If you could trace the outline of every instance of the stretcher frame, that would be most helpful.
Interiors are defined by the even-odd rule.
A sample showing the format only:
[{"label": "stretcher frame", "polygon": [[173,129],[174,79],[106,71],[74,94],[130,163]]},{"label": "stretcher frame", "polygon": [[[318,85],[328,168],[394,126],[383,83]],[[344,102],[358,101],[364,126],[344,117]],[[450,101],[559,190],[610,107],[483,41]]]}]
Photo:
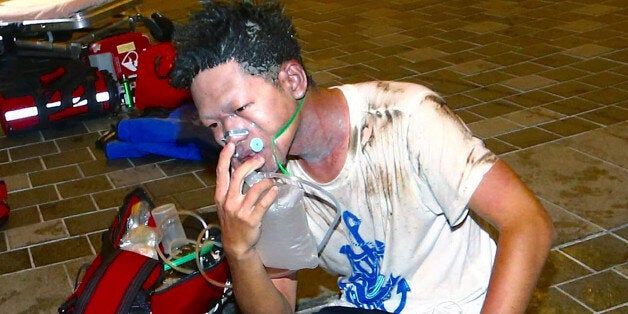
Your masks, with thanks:
[{"label": "stretcher frame", "polygon": [[[134,8],[138,5],[139,0],[116,0],[114,1],[108,1],[93,7],[90,7],[74,13],[72,16],[65,18],[39,20],[25,20],[21,22],[17,22],[19,32],[28,33],[35,33],[61,31],[66,31],[84,29],[95,25],[110,18],[115,15]],[[0,26],[7,26],[11,22],[0,22]]]},{"label": "stretcher frame", "polygon": [[[0,22],[0,55],[10,50],[16,50],[18,54],[39,57],[56,57],[76,59],[80,58],[89,44],[111,35],[116,32],[133,32],[137,22],[146,22],[150,20],[141,15],[137,7],[141,0],[113,0],[76,12],[69,17],[65,18],[37,20],[26,20],[18,22]],[[62,40],[55,38],[55,33],[62,32],[70,32],[88,30],[87,34],[79,38]],[[134,10],[134,15],[122,14],[130,10]]]}]

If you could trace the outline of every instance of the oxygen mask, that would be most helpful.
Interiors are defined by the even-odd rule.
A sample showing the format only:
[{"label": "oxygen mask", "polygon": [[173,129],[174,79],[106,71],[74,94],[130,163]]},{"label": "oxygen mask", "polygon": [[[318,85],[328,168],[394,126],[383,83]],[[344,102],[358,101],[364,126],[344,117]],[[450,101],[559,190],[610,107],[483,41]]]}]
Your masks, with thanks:
[{"label": "oxygen mask", "polygon": [[[275,133],[269,143],[265,143],[263,139],[259,137],[254,137],[250,138],[251,132],[251,128],[256,128],[255,124],[246,125],[239,120],[230,122],[230,128],[224,132],[222,138],[220,139],[223,143],[234,142],[236,149],[233,157],[238,163],[242,163],[246,158],[261,152],[270,144],[271,153],[276,167],[273,171],[279,170],[287,176],[292,175],[284,167],[285,160],[287,152],[282,153],[276,145],[278,139],[290,126],[294,121],[301,110],[305,100],[305,96],[298,101],[296,110],[284,126]],[[268,171],[271,169],[266,169],[263,171]]]},{"label": "oxygen mask", "polygon": [[244,128],[238,128],[225,131],[221,140],[221,141],[225,143],[232,142],[236,145],[236,151],[233,157],[239,160],[260,152],[264,149],[265,145],[263,140],[259,137],[254,137],[249,139],[250,130]]}]

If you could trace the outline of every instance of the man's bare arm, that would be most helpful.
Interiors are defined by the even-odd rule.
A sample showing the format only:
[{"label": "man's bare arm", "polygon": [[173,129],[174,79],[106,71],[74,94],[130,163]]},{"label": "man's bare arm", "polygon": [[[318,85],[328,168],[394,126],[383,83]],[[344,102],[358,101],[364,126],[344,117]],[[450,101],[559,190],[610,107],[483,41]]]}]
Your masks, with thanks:
[{"label": "man's bare arm", "polygon": [[509,166],[499,159],[485,176],[471,198],[470,205],[473,211],[493,225],[499,232],[496,255],[487,295],[482,311],[484,313],[521,313],[525,311],[555,236],[554,229],[551,219],[543,207],[533,194],[512,170]]},{"label": "man's bare arm", "polygon": [[267,272],[257,254],[253,254],[245,258],[228,260],[231,271],[233,283],[233,289],[238,305],[243,313],[294,313],[296,302],[296,294],[297,282],[295,273],[288,276],[274,279],[269,279]]}]

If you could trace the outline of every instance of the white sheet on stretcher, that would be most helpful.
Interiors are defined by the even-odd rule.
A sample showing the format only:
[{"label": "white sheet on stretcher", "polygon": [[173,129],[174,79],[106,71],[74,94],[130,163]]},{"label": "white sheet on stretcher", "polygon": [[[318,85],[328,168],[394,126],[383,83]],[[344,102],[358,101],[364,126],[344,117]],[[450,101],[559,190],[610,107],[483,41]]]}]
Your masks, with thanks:
[{"label": "white sheet on stretcher", "polygon": [[0,22],[19,22],[27,20],[44,20],[69,18],[75,13],[83,9],[110,1],[111,0],[0,0]]}]

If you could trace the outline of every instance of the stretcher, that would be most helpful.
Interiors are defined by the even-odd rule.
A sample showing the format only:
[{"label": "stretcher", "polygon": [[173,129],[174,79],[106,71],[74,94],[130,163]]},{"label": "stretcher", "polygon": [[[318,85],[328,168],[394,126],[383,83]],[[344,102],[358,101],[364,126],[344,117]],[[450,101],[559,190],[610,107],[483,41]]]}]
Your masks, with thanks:
[{"label": "stretcher", "polygon": [[43,31],[74,30],[88,27],[93,25],[97,22],[110,17],[121,12],[132,8],[137,4],[137,0],[56,0],[52,1],[48,0],[5,0],[0,2],[0,20],[4,23],[22,23],[24,31],[32,31],[36,32]]},{"label": "stretcher", "polygon": [[150,18],[142,16],[137,8],[141,0],[0,0],[0,55],[15,49],[19,54],[32,56],[59,57],[78,59],[85,54],[90,43],[117,34],[134,31],[137,23],[143,23],[158,41],[169,41],[172,30],[172,23],[158,13],[153,13]]},{"label": "stretcher", "polygon": [[[133,109],[133,92],[138,70],[139,55],[152,45],[151,40],[170,42],[174,27],[171,21],[155,11],[149,18],[142,16],[138,8],[141,0],[0,0],[0,70],[0,116],[0,125],[4,134],[14,134],[26,130],[43,128],[72,119],[118,112],[122,97],[126,107]],[[137,23],[141,23],[151,32],[152,40],[142,32],[134,30]]]}]

